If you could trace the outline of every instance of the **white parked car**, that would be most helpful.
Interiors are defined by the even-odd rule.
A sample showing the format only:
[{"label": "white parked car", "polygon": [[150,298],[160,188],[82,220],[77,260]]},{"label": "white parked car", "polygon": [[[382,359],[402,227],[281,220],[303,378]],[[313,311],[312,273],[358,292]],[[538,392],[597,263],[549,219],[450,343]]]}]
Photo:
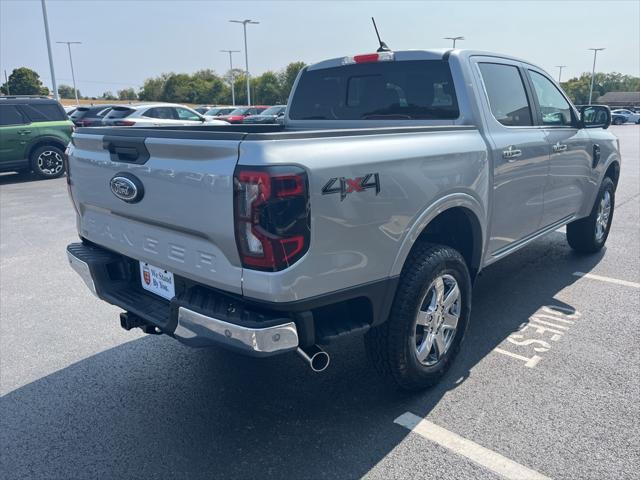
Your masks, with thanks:
[{"label": "white parked car", "polygon": [[634,123],[639,124],[640,122],[640,113],[636,113],[630,110],[626,109],[615,109],[617,110],[612,110],[612,114],[617,114],[622,115],[626,118],[626,122],[629,123]]},{"label": "white parked car", "polygon": [[157,104],[136,104],[116,106],[103,118],[103,126],[132,126],[141,127],[164,126],[193,126],[206,124],[207,125],[228,125],[228,122],[208,118],[185,106],[176,104],[159,103]]}]

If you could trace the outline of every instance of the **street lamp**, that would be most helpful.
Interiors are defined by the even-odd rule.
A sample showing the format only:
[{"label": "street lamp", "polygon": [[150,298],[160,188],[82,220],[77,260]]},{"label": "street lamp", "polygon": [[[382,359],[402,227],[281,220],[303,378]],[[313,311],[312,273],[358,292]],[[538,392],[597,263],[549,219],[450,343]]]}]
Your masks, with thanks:
[{"label": "street lamp", "polygon": [[45,29],[45,33],[47,45],[48,55],[52,82],[54,98],[58,101],[58,95],[55,74],[52,54],[50,38],[49,31],[48,20],[46,7],[45,0],[41,0],[42,11],[43,13],[43,18]]},{"label": "street lamp", "polygon": [[564,65],[558,65],[557,68],[559,68],[558,80],[558,84],[562,83],[561,82],[562,69],[568,66]]},{"label": "street lamp", "polygon": [[244,35],[245,57],[246,78],[247,88],[247,102],[248,106],[251,106],[250,89],[250,79],[248,61],[247,39],[246,28],[247,24],[259,24],[259,22],[248,19],[243,20],[229,20],[229,22],[234,23],[238,23],[243,25]]},{"label": "street lamp", "polygon": [[457,39],[458,40],[464,40],[464,37],[462,36],[458,36],[454,37],[444,37],[444,39],[452,40],[453,42],[453,48],[455,48]]},{"label": "street lamp", "polygon": [[73,65],[70,45],[73,44],[80,44],[83,42],[72,41],[74,42],[66,41],[59,41],[55,43],[62,44],[66,44],[68,48],[72,77],[75,96],[76,100],[76,104],[79,105],[78,92],[76,86],[74,70]]},{"label": "street lamp", "polygon": [[231,88],[232,98],[232,105],[235,106],[235,95],[234,80],[233,69],[232,54],[234,53],[238,53],[241,51],[231,50],[220,50],[220,52],[228,53],[229,54],[230,66]]},{"label": "street lamp", "polygon": [[593,104],[592,103],[592,96],[594,84],[595,75],[595,71],[597,52],[606,49],[601,47],[599,48],[589,48],[589,50],[593,50],[594,51],[594,55],[592,73],[591,83],[589,97],[589,105]]}]

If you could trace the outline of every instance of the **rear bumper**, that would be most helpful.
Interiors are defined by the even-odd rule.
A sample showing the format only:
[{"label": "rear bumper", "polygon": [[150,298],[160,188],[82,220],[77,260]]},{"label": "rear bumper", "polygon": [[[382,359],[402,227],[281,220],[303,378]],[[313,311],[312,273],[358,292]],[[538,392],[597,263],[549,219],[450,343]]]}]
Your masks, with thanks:
[{"label": "rear bumper", "polygon": [[299,344],[298,330],[291,318],[274,316],[258,310],[253,310],[234,299],[197,286],[187,286],[176,279],[176,295],[170,302],[141,288],[137,262],[99,247],[77,243],[67,246],[67,254],[70,265],[80,276],[89,289],[101,299],[124,309],[143,320],[147,324],[155,326],[163,333],[169,334],[185,344],[195,347],[218,345],[253,356],[267,356],[296,349]]},{"label": "rear bumper", "polygon": [[80,276],[88,287],[98,298],[126,310],[125,318],[131,318],[124,327],[140,326],[146,331],[154,331],[154,327],[190,346],[220,345],[252,356],[267,356],[317,344],[327,344],[339,337],[356,333],[363,333],[371,327],[384,322],[388,316],[395,293],[398,277],[386,279],[323,295],[290,302],[269,302],[218,290],[174,274],[176,295],[169,301],[143,289],[140,283],[140,267],[138,261],[86,241],[67,245],[67,254],[70,265]]}]

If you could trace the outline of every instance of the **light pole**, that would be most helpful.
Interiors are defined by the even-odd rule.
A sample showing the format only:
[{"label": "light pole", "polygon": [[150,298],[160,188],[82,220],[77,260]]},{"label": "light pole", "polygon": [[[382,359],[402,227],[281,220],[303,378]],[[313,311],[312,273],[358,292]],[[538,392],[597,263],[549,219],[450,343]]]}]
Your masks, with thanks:
[{"label": "light pole", "polygon": [[557,68],[559,68],[558,80],[558,84],[562,83],[561,82],[562,69],[566,67],[566,65],[558,65]]},{"label": "light pole", "polygon": [[599,48],[589,48],[589,50],[593,50],[594,51],[594,55],[592,73],[591,83],[589,97],[589,105],[593,104],[592,103],[592,96],[594,84],[595,75],[595,71],[597,52],[606,49],[601,47]]},{"label": "light pole", "polygon": [[234,80],[233,69],[232,54],[234,53],[238,53],[241,51],[231,50],[220,50],[220,52],[229,53],[230,67],[231,88],[232,98],[232,105],[235,106],[235,95]]},{"label": "light pole", "polygon": [[246,28],[247,24],[259,24],[259,22],[248,19],[243,20],[229,20],[229,22],[234,23],[238,23],[243,25],[244,35],[245,59],[246,76],[247,92],[247,102],[248,106],[251,106],[250,89],[250,79],[248,61],[247,36],[246,32]]},{"label": "light pole", "polygon": [[44,25],[45,27],[45,33],[47,45],[48,55],[51,75],[54,97],[57,100],[59,100],[56,82],[53,60],[52,55],[51,45],[49,32],[47,12],[45,2],[45,0],[41,0],[41,4],[42,8]]},{"label": "light pole", "polygon": [[73,44],[80,44],[83,42],[71,41],[73,42],[67,41],[59,41],[55,43],[62,44],[66,44],[68,47],[69,56],[72,76],[74,91],[76,100],[76,104],[79,105],[78,92],[76,86],[75,77],[72,59],[71,49],[70,45]]},{"label": "light pole", "polygon": [[455,48],[457,39],[458,40],[464,40],[464,37],[462,36],[458,36],[454,37],[444,37],[444,39],[452,40],[453,42],[453,48]]}]

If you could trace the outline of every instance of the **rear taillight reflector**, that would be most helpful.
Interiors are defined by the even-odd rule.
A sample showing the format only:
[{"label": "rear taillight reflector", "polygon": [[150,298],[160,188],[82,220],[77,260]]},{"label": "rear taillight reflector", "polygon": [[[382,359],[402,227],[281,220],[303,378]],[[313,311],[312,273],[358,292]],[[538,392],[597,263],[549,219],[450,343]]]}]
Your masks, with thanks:
[{"label": "rear taillight reflector", "polygon": [[308,249],[310,237],[308,185],[305,171],[299,167],[287,166],[257,167],[246,167],[238,166],[234,178],[234,209],[236,241],[243,267],[251,269],[267,271],[278,271],[286,268],[301,258]]},{"label": "rear taillight reflector", "polygon": [[135,125],[135,121],[127,120],[117,120],[119,121],[115,121],[115,125],[118,126],[131,126]]}]

